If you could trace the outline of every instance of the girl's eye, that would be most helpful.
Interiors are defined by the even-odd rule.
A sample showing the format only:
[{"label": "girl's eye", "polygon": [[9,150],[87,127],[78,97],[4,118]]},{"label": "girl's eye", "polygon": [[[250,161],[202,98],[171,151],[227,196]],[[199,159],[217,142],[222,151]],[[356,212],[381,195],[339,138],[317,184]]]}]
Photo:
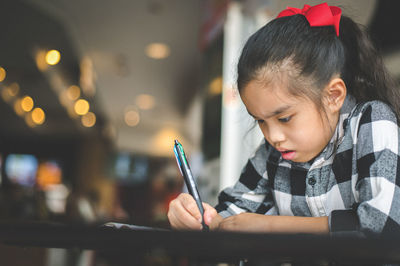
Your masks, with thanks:
[{"label": "girl's eye", "polygon": [[285,123],[289,122],[291,118],[291,116],[283,118],[281,118],[278,119],[280,122]]},{"label": "girl's eye", "polygon": [[264,120],[256,120],[257,123],[260,124],[264,122]]}]

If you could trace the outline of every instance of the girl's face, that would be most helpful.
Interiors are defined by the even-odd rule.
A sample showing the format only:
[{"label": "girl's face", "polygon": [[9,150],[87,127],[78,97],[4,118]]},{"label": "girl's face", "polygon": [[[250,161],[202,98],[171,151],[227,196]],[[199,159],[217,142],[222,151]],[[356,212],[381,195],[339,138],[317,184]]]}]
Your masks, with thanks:
[{"label": "girl's face", "polygon": [[312,101],[306,97],[296,97],[290,94],[284,86],[266,85],[256,80],[250,82],[241,93],[241,97],[250,115],[255,118],[266,140],[276,149],[281,152],[283,159],[290,160],[296,162],[305,162],[309,161],[318,155],[328,143],[331,138],[338,119],[338,113],[329,112],[329,107],[326,115],[320,111]]}]

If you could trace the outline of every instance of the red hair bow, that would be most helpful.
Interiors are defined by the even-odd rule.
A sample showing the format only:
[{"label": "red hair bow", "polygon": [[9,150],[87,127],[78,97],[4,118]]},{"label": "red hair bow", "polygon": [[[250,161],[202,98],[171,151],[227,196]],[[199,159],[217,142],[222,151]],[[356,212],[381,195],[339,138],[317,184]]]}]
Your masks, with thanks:
[{"label": "red hair bow", "polygon": [[311,27],[320,26],[334,26],[337,36],[339,36],[339,26],[341,14],[342,12],[340,8],[336,6],[330,6],[329,7],[327,3],[323,3],[315,6],[304,5],[303,9],[288,7],[284,10],[280,12],[277,18],[299,14],[304,15]]}]

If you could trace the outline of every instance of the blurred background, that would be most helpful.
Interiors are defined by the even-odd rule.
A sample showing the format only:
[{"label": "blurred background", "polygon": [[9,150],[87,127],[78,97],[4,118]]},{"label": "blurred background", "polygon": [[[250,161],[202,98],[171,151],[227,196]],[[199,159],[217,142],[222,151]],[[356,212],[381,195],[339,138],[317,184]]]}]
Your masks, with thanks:
[{"label": "blurred background", "polygon": [[[263,138],[246,112],[235,89],[235,65],[242,46],[250,34],[273,18],[288,5],[300,8],[306,3],[313,5],[321,1],[234,0],[113,0],[1,0],[0,17],[1,32],[0,51],[0,221],[39,221],[69,223],[102,224],[110,221],[164,227],[169,227],[166,216],[169,202],[185,188],[173,155],[173,140],[178,139],[184,146],[204,200],[214,205],[219,190],[233,184],[245,162]],[[391,33],[400,23],[396,10],[400,7],[400,2],[385,0],[326,1],[343,7],[344,13],[366,26],[396,81],[400,80],[400,35]],[[75,256],[73,261],[54,249],[37,252],[25,251],[25,259],[19,258],[21,265],[67,265],[110,265],[91,254]],[[16,250],[0,245],[1,258],[6,262],[8,257],[15,264]]]}]

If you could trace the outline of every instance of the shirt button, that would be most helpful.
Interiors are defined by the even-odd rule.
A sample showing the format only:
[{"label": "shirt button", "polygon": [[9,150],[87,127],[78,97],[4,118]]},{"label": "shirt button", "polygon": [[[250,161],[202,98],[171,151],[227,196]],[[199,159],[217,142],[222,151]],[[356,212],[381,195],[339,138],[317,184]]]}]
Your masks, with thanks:
[{"label": "shirt button", "polygon": [[308,184],[312,186],[314,186],[316,182],[315,178],[309,178],[308,180]]}]

